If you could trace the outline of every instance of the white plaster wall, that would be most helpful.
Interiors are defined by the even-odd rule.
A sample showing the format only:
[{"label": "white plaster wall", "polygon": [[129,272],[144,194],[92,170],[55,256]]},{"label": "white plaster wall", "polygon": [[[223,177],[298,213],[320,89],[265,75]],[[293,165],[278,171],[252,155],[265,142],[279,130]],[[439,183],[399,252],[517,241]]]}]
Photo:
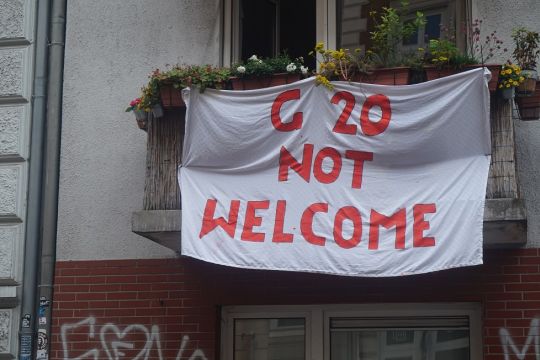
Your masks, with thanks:
[{"label": "white plaster wall", "polygon": [[[526,202],[528,227],[528,247],[540,247],[540,120],[527,122],[515,120],[518,173],[522,195]],[[482,33],[486,35],[496,30],[498,35],[504,42],[504,46],[508,48],[508,54],[499,57],[499,61],[504,62],[509,59],[514,48],[512,40],[510,36],[513,28],[522,26],[540,33],[540,0],[516,0],[512,1],[502,0],[478,0],[473,2],[473,18],[484,19]],[[540,70],[540,58],[537,66]]]},{"label": "white plaster wall", "polygon": [[131,232],[131,212],[142,209],[145,170],[146,134],[137,128],[133,115],[124,111],[129,101],[137,96],[148,75],[154,68],[177,63],[219,63],[220,9],[218,0],[164,0],[156,1],[134,0],[69,0],[68,4],[65,67],[57,255],[57,260],[143,258],[175,256],[173,252]]},{"label": "white plaster wall", "polygon": [[[132,115],[122,112],[130,100],[137,96],[139,87],[146,81],[146,76],[153,68],[178,63],[217,63],[219,58],[220,10],[218,0],[162,0],[158,2],[139,0],[112,1],[108,0],[69,0],[68,5],[65,69],[57,258],[61,260],[135,258],[174,256],[173,252],[131,232],[131,212],[142,209],[146,148],[146,134],[136,128]],[[516,120],[517,159],[522,192],[526,202],[528,214],[528,238],[530,246],[540,246],[540,134],[540,122],[523,122]],[[511,52],[511,30],[518,24],[540,31],[540,3],[536,0],[472,0],[473,18],[484,18],[484,34],[496,30]]]}]

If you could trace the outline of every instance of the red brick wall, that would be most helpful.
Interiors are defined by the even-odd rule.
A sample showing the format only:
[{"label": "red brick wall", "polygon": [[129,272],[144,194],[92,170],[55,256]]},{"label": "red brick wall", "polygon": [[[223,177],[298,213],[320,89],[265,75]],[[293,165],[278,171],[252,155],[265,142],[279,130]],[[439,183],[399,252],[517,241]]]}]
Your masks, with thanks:
[{"label": "red brick wall", "polygon": [[[520,351],[525,344],[532,319],[540,315],[540,255],[537,249],[511,250],[490,250],[485,252],[484,265],[400,278],[377,279],[344,277],[311,274],[237,269],[219,266],[189,259],[90,261],[57,262],[55,290],[53,302],[53,326],[51,359],[75,358],[90,350],[100,359],[114,358],[114,341],[121,358],[133,358],[152,343],[148,359],[160,359],[157,342],[160,344],[162,359],[175,359],[180,348],[184,349],[182,358],[188,359],[198,348],[209,359],[218,359],[220,305],[376,303],[387,302],[479,302],[483,304],[484,360],[505,359],[498,332],[502,328],[507,329]],[[534,346],[530,346],[528,358],[534,359]],[[61,325],[65,325],[65,337],[61,336]],[[78,326],[69,326],[81,322]]]}]

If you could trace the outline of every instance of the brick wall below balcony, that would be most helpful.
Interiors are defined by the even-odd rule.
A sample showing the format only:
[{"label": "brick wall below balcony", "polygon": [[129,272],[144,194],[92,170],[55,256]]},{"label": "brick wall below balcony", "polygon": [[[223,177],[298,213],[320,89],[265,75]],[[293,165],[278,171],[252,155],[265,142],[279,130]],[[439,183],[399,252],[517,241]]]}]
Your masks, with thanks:
[{"label": "brick wall below balcony", "polygon": [[[540,255],[537,249],[518,249],[513,250],[487,250],[482,266],[443,271],[437,273],[399,278],[377,279],[355,278],[299,273],[246,270],[218,266],[185,258],[177,259],[57,262],[56,267],[56,280],[53,307],[52,359],[74,358],[87,353],[88,358],[134,358],[148,349],[148,359],[175,359],[182,347],[182,360],[203,352],[207,359],[217,359],[219,344],[219,320],[220,306],[233,305],[374,303],[393,302],[477,302],[483,305],[484,360],[505,359],[498,332],[506,328],[520,351],[524,347],[532,320],[540,315]],[[534,358],[534,345],[528,348],[530,358]]]}]

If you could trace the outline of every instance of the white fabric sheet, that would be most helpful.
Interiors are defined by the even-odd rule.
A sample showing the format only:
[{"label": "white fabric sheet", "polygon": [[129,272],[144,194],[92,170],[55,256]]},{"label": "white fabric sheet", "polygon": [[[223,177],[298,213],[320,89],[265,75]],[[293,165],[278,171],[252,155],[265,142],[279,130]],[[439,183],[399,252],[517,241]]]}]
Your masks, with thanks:
[{"label": "white fabric sheet", "polygon": [[[488,70],[478,69],[417,85],[389,86],[336,82],[334,91],[316,85],[313,77],[288,85],[249,91],[183,91],[187,106],[185,140],[179,178],[182,197],[182,254],[213,263],[244,268],[314,272],[355,276],[397,276],[422,273],[482,263],[482,234],[485,194],[490,158]],[[344,116],[343,127],[335,128],[339,116]],[[274,100],[285,99],[279,107]],[[348,106],[353,110],[347,117]]]}]

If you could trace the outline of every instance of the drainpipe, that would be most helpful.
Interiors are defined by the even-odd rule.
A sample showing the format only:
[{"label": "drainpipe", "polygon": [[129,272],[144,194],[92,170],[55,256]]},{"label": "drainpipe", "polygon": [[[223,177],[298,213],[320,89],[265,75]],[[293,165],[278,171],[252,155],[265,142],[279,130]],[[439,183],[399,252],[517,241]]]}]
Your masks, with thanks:
[{"label": "drainpipe", "polygon": [[51,307],[53,292],[54,273],[57,229],[58,197],[62,108],[63,81],[65,38],[65,28],[67,0],[50,0],[51,4],[49,55],[48,71],[49,77],[48,87],[47,110],[46,139],[44,157],[44,166],[42,190],[42,232],[41,259],[38,289],[39,295],[39,306],[38,341],[40,337],[45,339],[43,349],[38,349],[37,358],[48,359],[51,330]]},{"label": "drainpipe", "polygon": [[19,359],[30,359],[35,345],[36,306],[37,288],[37,277],[41,232],[41,210],[43,155],[44,127],[46,119],[47,73],[48,43],[49,13],[49,0],[39,0],[37,6],[35,41],[35,58],[33,91],[32,98],[31,145],[29,157],[29,173],[26,222],[26,231],[24,265],[22,285],[21,323],[19,342],[20,346],[19,353]]}]

